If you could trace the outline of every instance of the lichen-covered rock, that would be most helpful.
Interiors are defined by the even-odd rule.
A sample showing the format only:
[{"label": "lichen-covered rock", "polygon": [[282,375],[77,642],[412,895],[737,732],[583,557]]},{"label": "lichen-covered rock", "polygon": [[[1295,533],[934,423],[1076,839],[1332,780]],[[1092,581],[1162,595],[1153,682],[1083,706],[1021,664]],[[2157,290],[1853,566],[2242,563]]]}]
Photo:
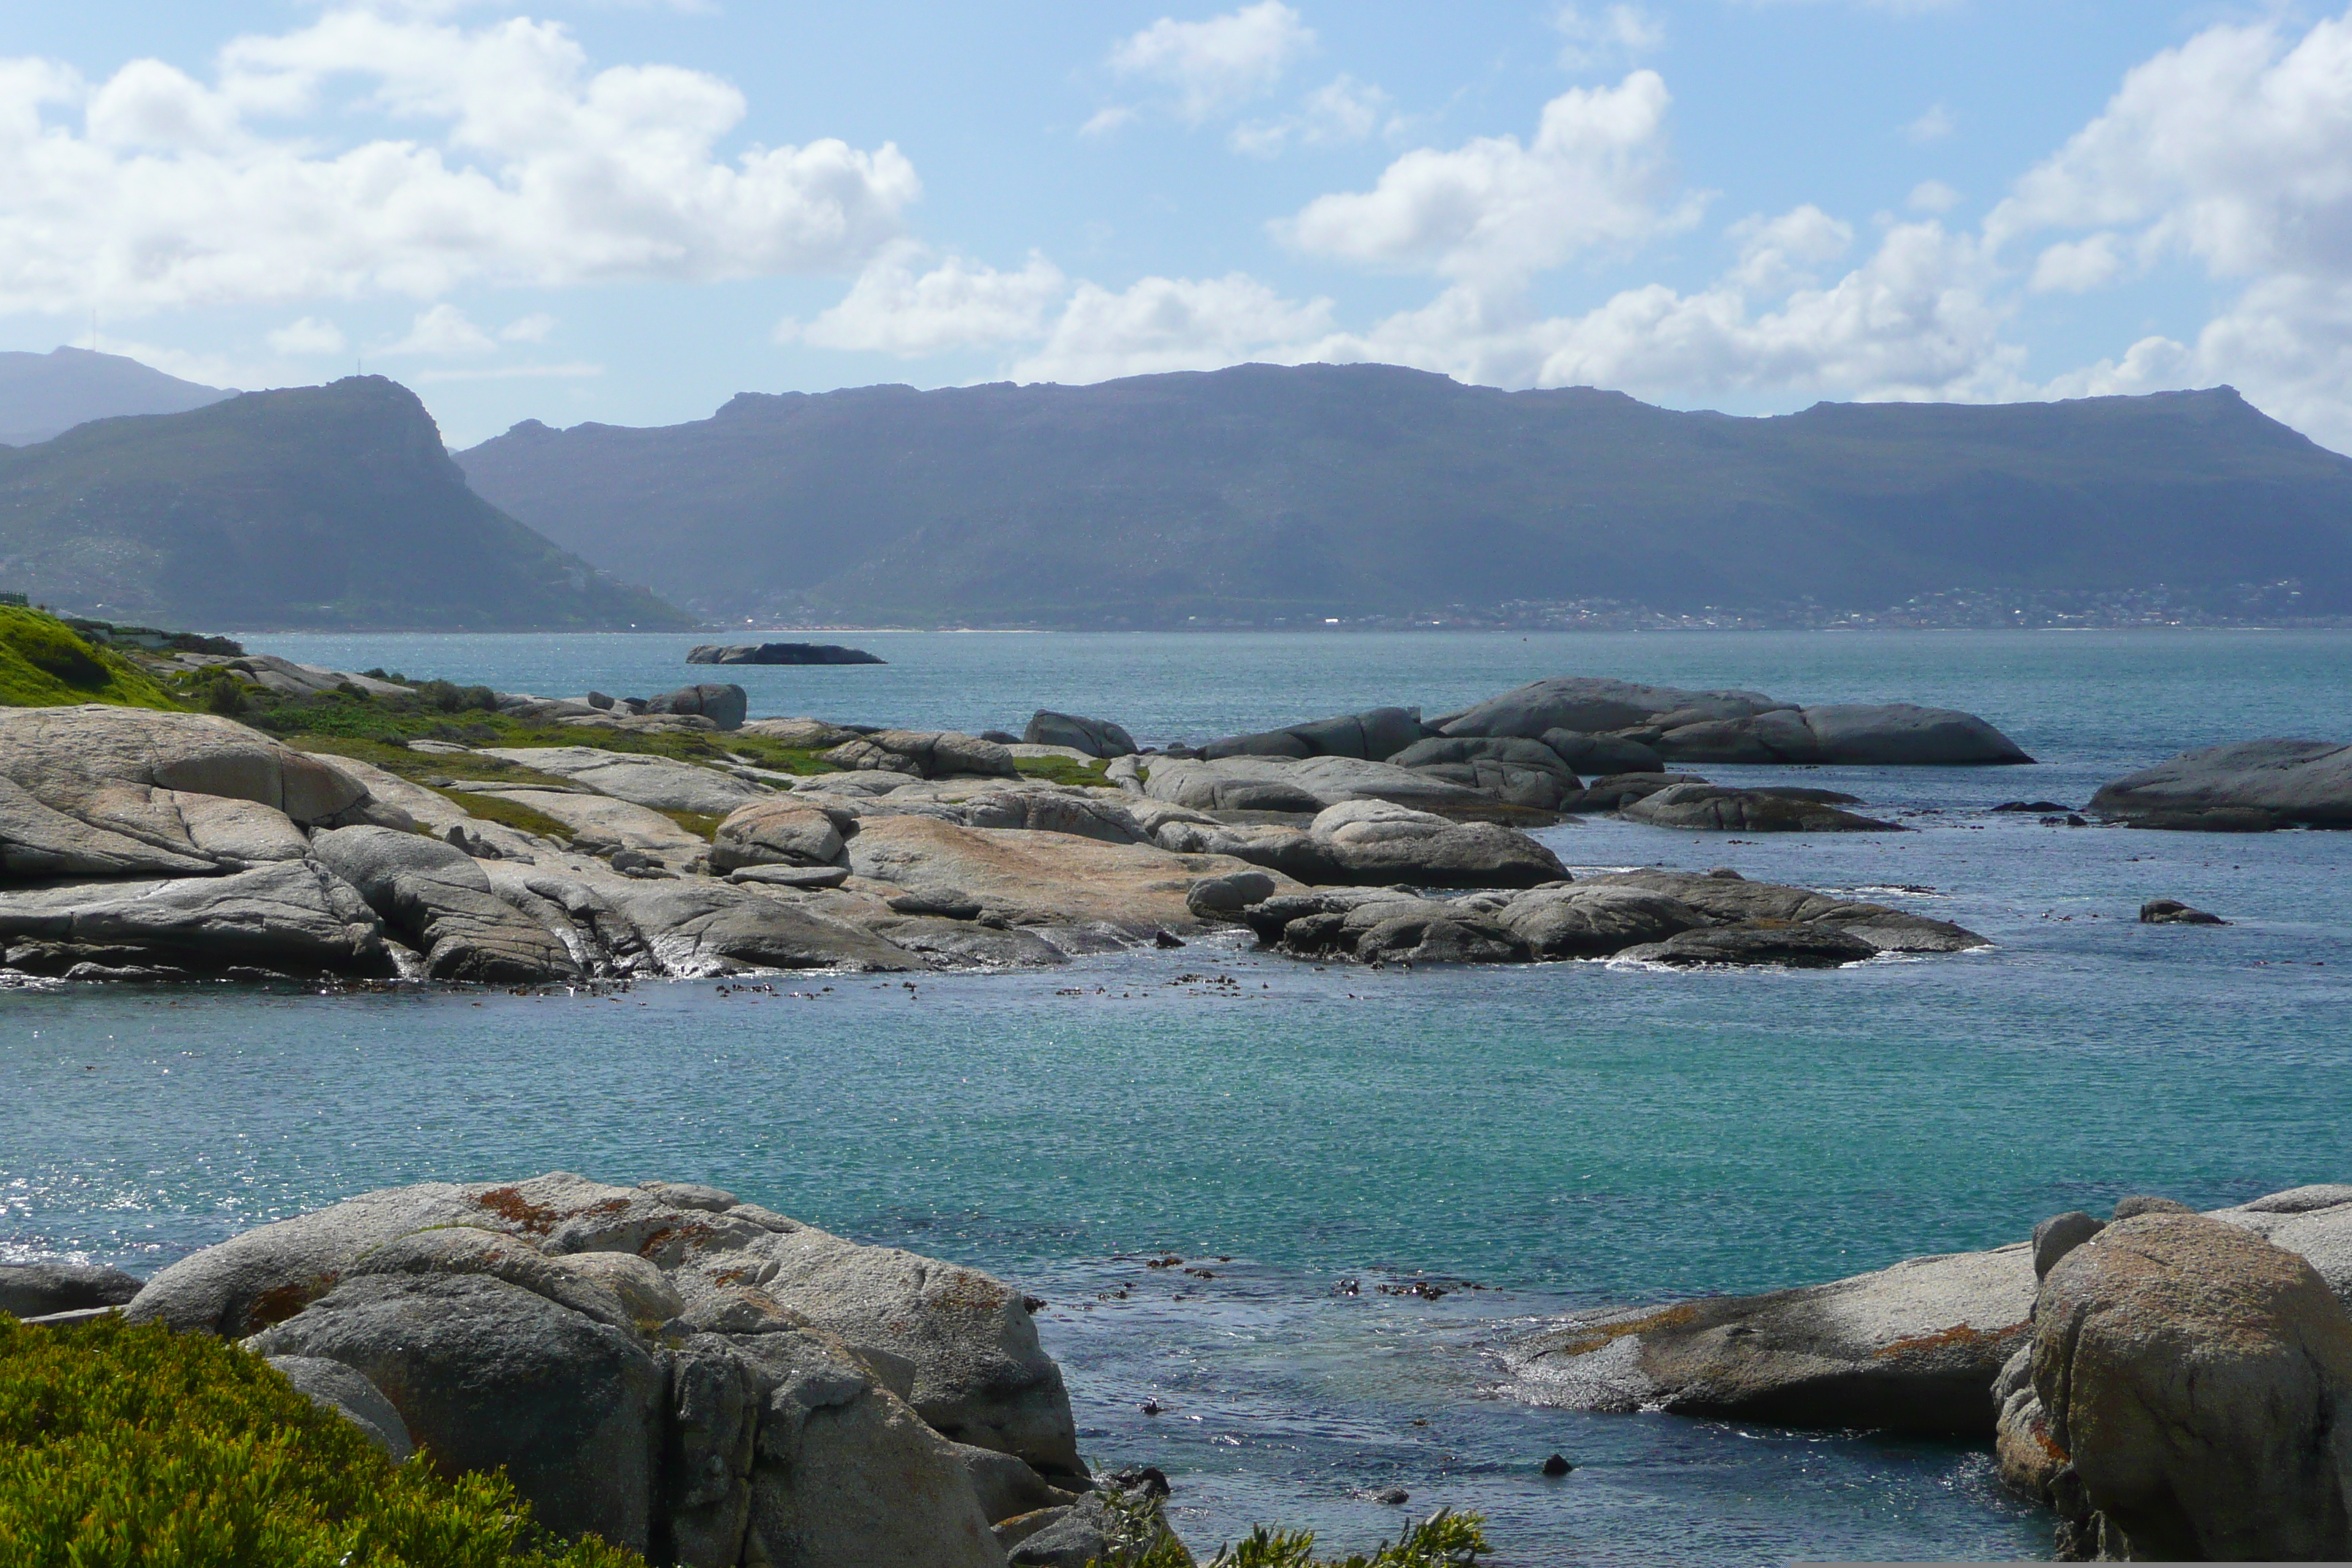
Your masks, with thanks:
[{"label": "lichen-covered rock", "polygon": [[2346,1559],[2352,1548],[2352,1320],[2307,1261],[2241,1228],[2199,1215],[2149,1214],[2116,1223],[2053,1266],[2037,1304],[2031,1365],[2049,1437],[2079,1479],[2104,1546],[2139,1560]]},{"label": "lichen-covered rock", "polygon": [[243,1336],[360,1420],[362,1387],[381,1392],[392,1419],[448,1469],[505,1467],[542,1520],[567,1535],[587,1531],[690,1568],[768,1564],[908,1563],[922,1568],[993,1568],[1003,1560],[991,1528],[998,1520],[1069,1501],[1087,1480],[1059,1370],[1039,1347],[1026,1299],[984,1274],[889,1248],[860,1246],[702,1185],[658,1183],[619,1188],[561,1173],[514,1184],[433,1184],[373,1193],[235,1238],[165,1269],[131,1305],[133,1319]]}]

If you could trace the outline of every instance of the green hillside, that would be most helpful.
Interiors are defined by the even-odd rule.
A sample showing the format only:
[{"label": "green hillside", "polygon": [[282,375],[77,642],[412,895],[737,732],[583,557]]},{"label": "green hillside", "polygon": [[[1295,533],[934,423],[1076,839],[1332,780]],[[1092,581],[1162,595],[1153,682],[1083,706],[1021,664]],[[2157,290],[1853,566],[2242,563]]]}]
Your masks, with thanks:
[{"label": "green hillside", "polygon": [[186,413],[97,419],[37,446],[0,451],[0,588],[109,620],[234,629],[584,630],[689,627],[696,618],[590,567],[474,494],[443,447],[436,426],[412,392],[373,375],[315,387],[243,395]]},{"label": "green hillside", "polygon": [[[1798,604],[1868,611],[1948,590],[2031,593],[2168,590],[2228,600],[2235,587],[2298,579],[2303,614],[2352,614],[2352,459],[2319,447],[2226,390],[2006,405],[1829,405],[1770,419],[1672,411],[1592,388],[1507,392],[1388,365],[1247,366],[1070,386],[873,387],[820,395],[740,395],[709,419],[656,429],[523,425],[458,457],[479,492],[567,548],[709,614],[862,624],[1163,625],[1407,614],[1445,606],[1602,599],[1675,610]],[[661,548],[646,549],[646,519],[660,519]]]}]

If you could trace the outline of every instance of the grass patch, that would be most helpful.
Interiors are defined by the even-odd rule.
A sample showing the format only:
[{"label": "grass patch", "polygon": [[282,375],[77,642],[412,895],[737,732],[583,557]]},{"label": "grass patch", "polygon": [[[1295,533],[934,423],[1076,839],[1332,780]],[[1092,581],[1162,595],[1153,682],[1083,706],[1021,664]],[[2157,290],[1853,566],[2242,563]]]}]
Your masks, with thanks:
[{"label": "grass patch", "polygon": [[1015,765],[1021,775],[1059,784],[1103,786],[1108,783],[1104,772],[1106,764],[1100,760],[1081,761],[1059,756],[1015,758]]},{"label": "grass patch", "polygon": [[719,816],[680,810],[657,809],[659,814],[707,842],[714,841],[717,829],[725,818]]},{"label": "grass patch", "polygon": [[0,706],[25,707],[67,706],[91,702],[167,710],[183,706],[157,682],[120,652],[86,638],[58,618],[27,607],[0,605]]},{"label": "grass patch", "polygon": [[425,784],[433,779],[480,780],[515,787],[571,788],[563,779],[504,759],[472,752],[456,753],[417,752],[402,746],[371,739],[305,734],[298,738],[299,749],[320,754],[347,757],[368,763],[412,782]]},{"label": "grass patch", "polygon": [[[1394,1542],[1382,1542],[1370,1554],[1352,1553],[1341,1559],[1314,1555],[1315,1536],[1310,1531],[1278,1531],[1261,1526],[1244,1540],[1221,1548],[1207,1568],[1472,1568],[1492,1549],[1483,1534],[1483,1516],[1442,1510],[1407,1527]],[[1087,1568],[1184,1568],[1193,1561],[1166,1525],[1160,1500],[1106,1499],[1104,1526],[1108,1553],[1092,1560]]]},{"label": "grass patch", "polygon": [[542,837],[568,843],[578,830],[564,823],[521,804],[493,795],[467,791],[438,789],[435,791],[476,817]]},{"label": "grass patch", "polygon": [[644,1568],[641,1558],[592,1539],[568,1545],[540,1529],[503,1473],[441,1478],[423,1455],[396,1467],[343,1418],[316,1407],[258,1357],[205,1334],[175,1335],[158,1324],[130,1328],[110,1318],[66,1328],[27,1327],[0,1316],[0,1560],[21,1568]]}]

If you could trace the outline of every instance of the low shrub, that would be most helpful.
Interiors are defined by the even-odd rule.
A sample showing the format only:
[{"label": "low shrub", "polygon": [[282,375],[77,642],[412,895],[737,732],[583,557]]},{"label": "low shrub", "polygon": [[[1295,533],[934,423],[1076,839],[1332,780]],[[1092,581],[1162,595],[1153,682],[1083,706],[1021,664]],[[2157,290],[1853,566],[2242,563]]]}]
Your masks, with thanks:
[{"label": "low shrub", "polygon": [[317,1407],[258,1357],[216,1339],[105,1319],[70,1327],[28,1327],[0,1315],[0,1560],[16,1568],[643,1568],[642,1559],[592,1538],[568,1544],[541,1531],[502,1473],[443,1479],[422,1454],[397,1467],[343,1418]]},{"label": "low shrub", "polygon": [[[1483,1517],[1442,1510],[1408,1527],[1394,1543],[1383,1542],[1370,1554],[1355,1553],[1343,1558],[1318,1558],[1314,1554],[1315,1537],[1311,1531],[1276,1531],[1261,1525],[1246,1539],[1221,1549],[1207,1568],[1474,1568],[1480,1557],[1492,1551],[1483,1533]],[[1165,1524],[1160,1500],[1118,1500],[1107,1499],[1105,1532],[1110,1554],[1092,1560],[1087,1568],[1186,1568],[1191,1557]]]},{"label": "low shrub", "polygon": [[121,653],[86,639],[56,616],[27,607],[0,605],[0,706],[58,706],[93,702],[169,710],[179,706],[162,687]]}]

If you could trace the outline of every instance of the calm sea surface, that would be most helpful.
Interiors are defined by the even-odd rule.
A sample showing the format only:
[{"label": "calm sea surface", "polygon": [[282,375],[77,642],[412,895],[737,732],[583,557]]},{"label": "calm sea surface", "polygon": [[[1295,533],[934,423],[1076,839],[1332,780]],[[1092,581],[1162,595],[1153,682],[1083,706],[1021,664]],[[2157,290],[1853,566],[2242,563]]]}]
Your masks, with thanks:
[{"label": "calm sea surface", "polygon": [[[2352,636],[2301,633],[1096,636],[829,635],[882,654],[887,667],[731,669],[759,713],[1013,731],[1040,705],[1119,719],[1144,740],[1194,739],[1393,701],[1441,711],[1553,672],[1757,689],[1799,701],[1903,698],[1981,712],[2043,761],[2031,769],[1768,771],[1853,792],[1917,832],[1738,841],[1598,820],[1547,835],[1571,866],[1735,866],[1750,877],[1856,890],[1964,922],[1996,940],[1993,952],[1824,973],[1650,973],[1585,963],[1410,975],[1312,970],[1213,942],[1030,975],[782,981],[772,1000],[656,984],[612,1000],[446,993],[352,998],[233,988],[0,993],[0,1257],[74,1254],[147,1271],[249,1226],[391,1183],[577,1170],[608,1180],[704,1180],[836,1230],[991,1268],[1049,1300],[1043,1331],[1068,1371],[1088,1453],[1170,1471],[1181,1525],[1204,1549],[1261,1520],[1313,1523],[1331,1546],[1369,1547],[1400,1515],[1353,1493],[1402,1484],[1412,1503],[1484,1510],[1507,1563],[2019,1557],[2044,1553],[2048,1522],[2000,1493],[1986,1455],[1964,1447],[1538,1409],[1512,1397],[1491,1348],[1528,1320],[1568,1306],[1815,1282],[1922,1253],[2016,1240],[2046,1214],[2151,1191],[2207,1205],[2352,1173],[2352,834],[2216,837],[2053,827],[1989,809],[2018,797],[2081,804],[2100,781],[2187,747],[2268,734],[2352,737]],[[682,637],[265,637],[249,648],[557,695],[657,693],[692,679]],[[2137,926],[2138,902],[2179,896],[2235,922],[2204,930]],[[1376,1289],[1424,1278],[1475,1284],[1433,1302]],[[1534,1472],[1556,1450],[1580,1467],[1557,1483]],[[1213,1278],[1142,1267],[1172,1250]]]}]

